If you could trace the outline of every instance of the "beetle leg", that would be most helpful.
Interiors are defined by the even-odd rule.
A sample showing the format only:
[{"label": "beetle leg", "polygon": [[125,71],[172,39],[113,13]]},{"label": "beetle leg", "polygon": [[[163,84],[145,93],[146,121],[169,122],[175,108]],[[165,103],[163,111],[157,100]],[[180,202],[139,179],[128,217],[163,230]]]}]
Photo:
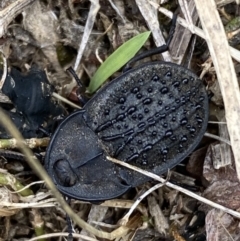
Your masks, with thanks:
[{"label": "beetle leg", "polygon": [[88,100],[89,99],[86,94],[85,91],[86,93],[86,87],[78,77],[76,73],[72,67],[69,67],[67,70],[74,78],[76,81],[78,85],[78,87],[76,91],[77,97],[81,106],[84,106]]}]

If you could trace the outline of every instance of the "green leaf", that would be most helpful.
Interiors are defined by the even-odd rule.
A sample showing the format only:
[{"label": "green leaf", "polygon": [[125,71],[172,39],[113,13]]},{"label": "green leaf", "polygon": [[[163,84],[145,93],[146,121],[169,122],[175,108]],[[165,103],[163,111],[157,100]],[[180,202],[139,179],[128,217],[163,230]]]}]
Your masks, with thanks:
[{"label": "green leaf", "polygon": [[91,93],[95,92],[110,76],[126,64],[140,49],[144,44],[148,38],[151,32],[147,31],[136,36],[126,42],[122,45],[113,53],[112,53],[98,69],[95,73],[93,77],[91,78],[89,88],[88,86],[88,91]]}]

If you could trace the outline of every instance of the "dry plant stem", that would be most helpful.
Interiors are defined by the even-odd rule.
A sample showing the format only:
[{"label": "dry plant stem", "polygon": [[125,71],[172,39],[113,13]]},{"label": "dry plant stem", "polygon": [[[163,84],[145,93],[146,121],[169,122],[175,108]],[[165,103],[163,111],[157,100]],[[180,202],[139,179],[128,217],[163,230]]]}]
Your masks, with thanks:
[{"label": "dry plant stem", "polygon": [[86,46],[94,24],[96,16],[100,8],[99,1],[100,0],[89,0],[91,1],[91,5],[87,20],[84,30],[83,37],[82,35],[82,40],[78,50],[78,54],[75,62],[74,69],[76,72],[77,70],[79,65],[84,51]]},{"label": "dry plant stem", "polygon": [[58,94],[59,93],[54,92],[53,91],[52,96],[61,101],[73,107],[73,108],[80,109],[81,109],[81,107],[77,105],[65,98]]},{"label": "dry plant stem", "polygon": [[[150,0],[149,2],[157,9],[162,13],[167,16],[167,17],[172,18],[173,13],[165,8],[161,7],[157,4],[154,2]],[[240,51],[230,46],[227,47],[229,47],[231,56],[239,62],[240,62]],[[193,26],[193,33],[204,39],[205,39],[205,35],[202,29],[199,28],[195,26]],[[182,18],[178,16],[177,21],[180,24],[191,31],[191,30],[187,21]],[[202,6],[205,10],[205,5],[203,5]],[[200,0],[199,4],[203,3]]]},{"label": "dry plant stem", "polygon": [[[48,239],[54,237],[58,238],[61,237],[68,237],[69,233],[65,233],[67,232],[63,233],[57,233],[47,234],[37,237],[30,239],[28,240],[31,241],[35,241],[39,240],[47,238],[45,239]],[[74,233],[72,234],[74,238],[79,238],[79,240],[86,241],[100,241],[97,239],[93,238],[78,234]]]},{"label": "dry plant stem", "polygon": [[235,160],[237,174],[239,179],[240,179],[240,131],[239,125],[240,115],[240,92],[238,83],[232,59],[230,54],[229,47],[226,35],[214,0],[204,0],[200,1],[195,1],[197,9],[206,38],[209,49],[216,71],[224,103],[228,130],[229,132],[231,144]]},{"label": "dry plant stem", "polygon": [[28,5],[35,1],[36,0],[15,0],[14,2],[7,7],[0,11],[0,38],[4,35],[8,25],[16,16],[18,14]]},{"label": "dry plant stem", "polygon": [[11,186],[13,190],[17,191],[21,194],[19,195],[26,196],[33,195],[32,189],[26,188],[12,175],[8,173],[0,173],[0,184],[3,185]]},{"label": "dry plant stem", "polygon": [[75,213],[73,211],[70,207],[66,202],[48,175],[46,171],[39,162],[39,161],[32,158],[33,154],[31,150],[27,147],[21,135],[8,116],[0,109],[0,122],[11,135],[15,137],[18,143],[19,148],[26,158],[31,168],[38,174],[41,179],[45,181],[47,187],[50,189],[57,200],[69,216],[76,224],[90,233],[98,237],[113,240],[117,238],[125,235],[129,232],[129,228],[125,227],[120,227],[110,233],[104,232],[105,231],[100,231],[90,225],[83,220]]},{"label": "dry plant stem", "polygon": [[13,193],[18,193],[24,191],[24,190],[29,188],[34,185],[38,184],[42,184],[45,182],[41,181],[38,181],[34,182],[30,184],[25,186],[21,189],[18,190],[14,192],[10,192]]},{"label": "dry plant stem", "polygon": [[99,47],[97,47],[97,49],[95,51],[95,55],[100,64],[104,63],[103,62],[103,61],[100,56],[99,53]]},{"label": "dry plant stem", "polygon": [[108,0],[113,9],[116,11],[117,15],[121,18],[123,23],[126,24],[126,22],[125,17],[122,15],[121,10],[120,12],[118,8],[112,0]]},{"label": "dry plant stem", "polygon": [[132,213],[144,198],[154,191],[158,189],[163,186],[164,186],[164,185],[166,181],[163,183],[161,183],[157,184],[151,188],[142,195],[135,201],[130,209],[124,217],[120,220],[119,224],[124,225],[126,225],[128,221],[130,216]]},{"label": "dry plant stem", "polygon": [[17,208],[17,209],[30,208],[40,208],[55,207],[57,206],[56,199],[54,198],[49,198],[49,199],[42,201],[38,202],[20,203],[16,203],[4,201],[1,201],[1,205],[7,207],[8,210],[13,210]]},{"label": "dry plant stem", "polygon": [[[171,183],[172,182],[166,182],[165,185],[176,190],[181,192],[206,204],[230,214],[235,217],[240,218],[240,213],[232,210],[223,206],[213,202],[209,200],[194,193],[176,185]],[[165,182],[165,180],[157,175],[153,173],[143,170],[137,167],[133,166],[129,164],[118,160],[114,158],[112,158],[108,156],[107,159],[115,163],[136,171],[141,173],[154,179],[163,183]]]},{"label": "dry plant stem", "polygon": [[0,51],[2,53],[3,65],[3,73],[1,77],[0,84],[0,90],[1,90],[5,82],[7,74],[7,62],[6,58],[2,52]]},{"label": "dry plant stem", "polygon": [[228,140],[213,134],[209,133],[206,132],[204,135],[204,136],[209,137],[216,140],[223,142],[231,146],[230,140],[229,142]]},{"label": "dry plant stem", "polygon": [[225,122],[219,121],[221,122],[215,121],[210,121],[207,123],[212,124],[224,125],[228,124]]},{"label": "dry plant stem", "polygon": [[[47,147],[49,143],[50,138],[48,137],[44,137],[46,138],[37,138],[25,139],[24,141],[27,146],[32,149],[34,148],[41,147]],[[16,139],[12,138],[13,139],[0,139],[0,149],[11,149],[18,148],[18,143]]]}]

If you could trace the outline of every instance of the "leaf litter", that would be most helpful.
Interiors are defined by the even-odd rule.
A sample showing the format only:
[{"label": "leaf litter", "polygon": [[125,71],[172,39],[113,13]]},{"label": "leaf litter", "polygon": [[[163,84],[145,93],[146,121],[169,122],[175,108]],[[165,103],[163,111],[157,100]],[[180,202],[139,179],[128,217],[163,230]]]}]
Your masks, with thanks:
[{"label": "leaf litter", "polygon": [[[188,67],[201,76],[208,90],[214,95],[210,100],[210,115],[208,132],[229,140],[233,143],[233,149],[227,144],[205,137],[195,152],[169,175],[170,181],[206,198],[215,203],[220,204],[235,211],[239,211],[239,181],[237,173],[239,173],[238,154],[232,138],[239,132],[239,126],[231,120],[238,118],[231,115],[232,107],[239,108],[237,101],[229,104],[228,98],[240,94],[232,82],[226,88],[222,80],[224,74],[219,74],[218,55],[208,49],[205,38],[210,46],[217,46],[216,40],[210,38],[212,20],[225,26],[234,67],[228,75],[229,79],[234,73],[239,79],[239,32],[238,17],[240,9],[235,1],[216,1],[214,5],[212,0],[201,3],[206,8],[212,9],[221,16],[215,20],[213,16],[209,18],[209,26],[205,26],[207,14],[203,12],[200,6],[194,7],[196,1],[164,1],[160,9],[157,1],[109,1],[58,1],[2,0],[0,6],[0,48],[7,61],[8,68],[14,67],[26,74],[33,65],[45,71],[49,81],[54,87],[56,92],[66,98],[73,95],[76,84],[67,74],[65,69],[70,66],[74,66],[80,79],[87,85],[101,64],[98,60],[105,60],[122,44],[137,34],[151,30],[153,35],[145,44],[143,48],[148,49],[163,44],[170,22],[171,12],[179,10],[179,22],[170,51],[163,56],[163,60],[169,60]],[[113,233],[104,239],[96,236],[75,225],[75,231],[81,235],[81,240],[195,240],[201,237],[207,240],[239,240],[239,221],[229,214],[218,210],[165,185],[154,191],[137,206],[126,226],[119,225],[120,221],[136,199],[153,186],[154,182],[150,182],[116,200],[112,200],[96,205],[71,199],[71,206],[75,213],[98,230]],[[61,236],[60,232],[67,234],[66,214],[55,198],[51,197],[44,185],[34,182],[39,180],[26,163],[21,161],[2,157],[0,161],[1,175],[6,178],[1,182],[0,231],[1,240],[30,240],[37,236],[55,234]],[[14,183],[6,184],[7,176],[13,176],[23,186],[35,193],[27,198],[15,191]],[[0,92],[1,107],[11,105],[5,95]],[[71,107],[62,104],[67,114],[72,111]],[[38,151],[44,152],[44,147],[37,146]],[[75,61],[80,51],[82,57]],[[117,71],[111,79],[119,75]],[[159,56],[154,56],[153,60],[159,59]],[[223,124],[216,125],[211,123],[218,122]],[[92,7],[92,19],[89,13]],[[28,187],[31,182],[36,184]],[[14,15],[9,9],[14,9]],[[204,27],[204,33],[199,29]]]}]

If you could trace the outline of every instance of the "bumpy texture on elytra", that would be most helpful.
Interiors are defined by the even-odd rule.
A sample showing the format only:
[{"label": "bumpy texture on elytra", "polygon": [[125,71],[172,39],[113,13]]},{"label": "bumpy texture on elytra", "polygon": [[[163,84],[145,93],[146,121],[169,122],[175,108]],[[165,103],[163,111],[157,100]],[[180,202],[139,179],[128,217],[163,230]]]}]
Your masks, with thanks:
[{"label": "bumpy texture on elytra", "polygon": [[74,198],[93,201],[104,200],[116,197],[127,191],[130,187],[134,187],[148,180],[144,175],[115,164],[106,159],[107,154],[111,156],[160,175],[176,165],[189,155],[196,147],[201,140],[207,127],[208,117],[208,97],[204,85],[198,77],[190,71],[178,65],[170,63],[153,62],[133,69],[125,73],[105,86],[85,105],[84,109],[69,116],[59,127],[53,137],[46,154],[46,169],[61,192]]},{"label": "bumpy texture on elytra", "polygon": [[201,81],[197,76],[190,71],[180,66],[170,63],[152,63],[145,65],[143,69],[140,67],[120,77],[121,80],[112,83],[103,90],[91,101],[87,105],[86,122],[98,135],[110,155],[134,165],[149,170],[155,170],[156,173],[162,173],[175,165],[189,154],[194,149],[201,139],[206,129],[208,112],[208,100],[205,88]]}]

